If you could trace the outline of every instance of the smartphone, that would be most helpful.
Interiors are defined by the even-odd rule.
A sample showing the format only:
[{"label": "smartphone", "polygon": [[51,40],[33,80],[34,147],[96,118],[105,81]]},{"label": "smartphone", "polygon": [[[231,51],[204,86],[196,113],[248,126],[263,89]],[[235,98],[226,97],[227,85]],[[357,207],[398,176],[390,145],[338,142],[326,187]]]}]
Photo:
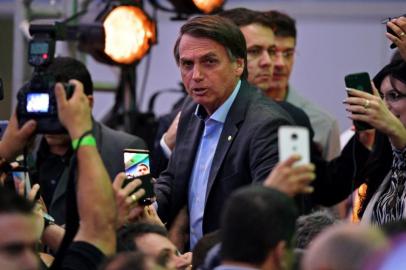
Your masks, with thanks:
[{"label": "smartphone", "polygon": [[6,129],[8,125],[8,120],[0,120],[0,140],[1,140]]},{"label": "smartphone", "polygon": [[[371,80],[369,75],[366,71],[361,73],[355,73],[349,74],[345,76],[345,84],[347,88],[352,88],[366,92],[371,94],[373,93],[372,89]],[[373,129],[373,127],[367,123],[366,122],[358,121],[353,121],[354,125],[357,131],[367,130],[369,129]]]},{"label": "smartphone", "polygon": [[310,146],[309,131],[306,127],[298,126],[281,126],[278,130],[278,143],[279,157],[279,161],[284,161],[290,157],[294,154],[297,154],[301,156],[301,160],[297,161],[294,165],[301,165],[310,163]]},{"label": "smartphone", "polygon": [[150,156],[148,150],[134,149],[124,149],[124,166],[126,175],[126,179],[124,182],[124,186],[130,182],[136,179],[140,179],[142,183],[140,187],[133,192],[136,192],[139,188],[143,188],[145,190],[145,194],[138,202],[142,205],[148,205],[153,203],[153,197],[155,197],[153,186],[153,181],[152,176],[150,173]]}]

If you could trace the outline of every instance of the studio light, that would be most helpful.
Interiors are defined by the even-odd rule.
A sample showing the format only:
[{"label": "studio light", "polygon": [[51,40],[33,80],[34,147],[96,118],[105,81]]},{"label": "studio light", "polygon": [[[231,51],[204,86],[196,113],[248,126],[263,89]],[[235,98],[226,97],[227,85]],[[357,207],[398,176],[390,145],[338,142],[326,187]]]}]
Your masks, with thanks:
[{"label": "studio light", "polygon": [[224,4],[224,0],[193,0],[193,2],[199,10],[206,14],[209,14],[221,8]]},{"label": "studio light", "polygon": [[169,8],[165,6],[161,3],[163,1],[155,0],[150,0],[150,3],[155,7],[161,10],[178,14],[174,19],[187,19],[188,16],[192,14],[212,14],[217,12],[221,10],[224,5],[226,1],[224,0],[168,0],[174,8]]},{"label": "studio light", "polygon": [[150,20],[144,11],[138,7],[134,6],[118,6],[111,10],[106,16],[103,22],[103,25],[105,33],[105,42],[104,53],[111,58],[111,60],[119,64],[130,64],[140,60],[148,51],[152,44],[156,43],[156,35],[154,21]]}]

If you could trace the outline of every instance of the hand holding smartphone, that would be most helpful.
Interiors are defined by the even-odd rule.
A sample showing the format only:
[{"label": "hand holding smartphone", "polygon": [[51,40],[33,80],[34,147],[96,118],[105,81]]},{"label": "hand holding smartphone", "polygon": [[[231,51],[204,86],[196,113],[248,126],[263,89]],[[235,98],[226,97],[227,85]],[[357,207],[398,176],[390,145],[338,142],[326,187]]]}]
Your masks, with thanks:
[{"label": "hand holding smartphone", "polygon": [[[371,82],[370,78],[368,73],[364,72],[360,73],[355,73],[349,74],[345,76],[345,84],[347,88],[351,88],[359,90],[366,92],[370,94],[373,94]],[[366,122],[358,121],[354,121],[354,125],[357,131],[360,131],[364,130],[373,129],[373,127],[367,123]]]},{"label": "hand holding smartphone", "polygon": [[142,183],[140,187],[133,192],[135,192],[142,187],[145,191],[145,195],[138,200],[139,204],[144,205],[148,205],[153,203],[155,195],[153,187],[153,181],[152,177],[150,173],[150,163],[149,152],[148,150],[134,149],[124,149],[124,162],[125,172],[127,177],[123,185],[126,186],[130,182],[136,179],[140,179]]},{"label": "hand holding smartphone", "polygon": [[307,128],[299,126],[281,126],[278,131],[278,143],[279,157],[279,161],[284,161],[290,157],[295,154],[300,156],[302,159],[295,163],[295,166],[299,165],[310,164],[310,145],[309,132]]}]

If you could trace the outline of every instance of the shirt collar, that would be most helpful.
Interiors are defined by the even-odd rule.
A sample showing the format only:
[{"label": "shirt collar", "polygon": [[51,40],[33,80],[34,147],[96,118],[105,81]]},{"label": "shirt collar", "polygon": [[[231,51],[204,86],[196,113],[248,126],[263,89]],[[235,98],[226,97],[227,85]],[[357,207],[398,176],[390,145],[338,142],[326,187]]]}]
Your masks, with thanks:
[{"label": "shirt collar", "polygon": [[[241,80],[239,80],[236,86],[231,94],[227,99],[227,100],[208,118],[214,120],[221,123],[224,123],[228,113],[239,91],[241,84]],[[205,109],[199,103],[195,111],[195,115],[202,120],[206,120],[206,119],[208,115]]]}]

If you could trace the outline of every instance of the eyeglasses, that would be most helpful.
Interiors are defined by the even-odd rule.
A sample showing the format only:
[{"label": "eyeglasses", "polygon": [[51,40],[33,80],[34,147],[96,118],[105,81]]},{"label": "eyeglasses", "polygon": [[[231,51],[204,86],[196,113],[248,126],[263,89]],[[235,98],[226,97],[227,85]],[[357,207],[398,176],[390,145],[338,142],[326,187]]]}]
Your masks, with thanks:
[{"label": "eyeglasses", "polygon": [[386,94],[381,94],[382,99],[383,99],[388,102],[395,102],[400,100],[406,98],[406,94],[402,93],[399,91],[395,89],[391,89],[393,90],[389,90]]}]

